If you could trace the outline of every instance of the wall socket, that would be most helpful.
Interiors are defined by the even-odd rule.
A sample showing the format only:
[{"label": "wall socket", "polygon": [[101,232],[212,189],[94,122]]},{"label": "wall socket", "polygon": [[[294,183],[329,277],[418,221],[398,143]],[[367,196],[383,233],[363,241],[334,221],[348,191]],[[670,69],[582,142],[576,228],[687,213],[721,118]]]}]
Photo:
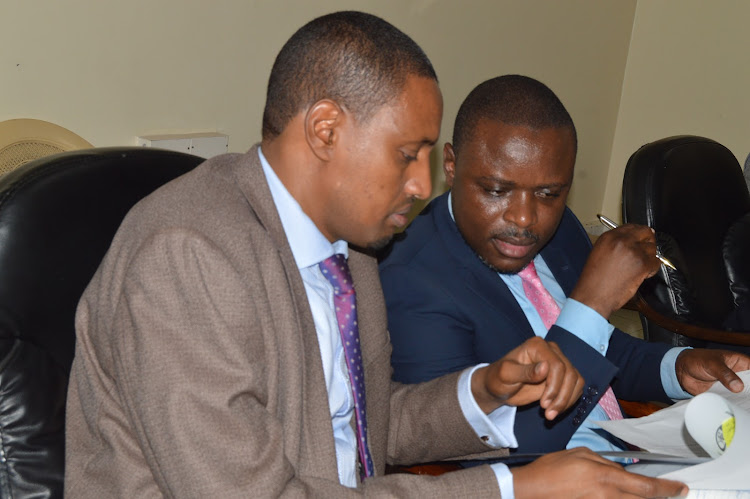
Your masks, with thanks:
[{"label": "wall socket", "polygon": [[136,146],[153,147],[188,153],[205,158],[209,158],[221,154],[228,152],[228,135],[211,132],[206,133],[172,134],[148,135],[136,137]]}]

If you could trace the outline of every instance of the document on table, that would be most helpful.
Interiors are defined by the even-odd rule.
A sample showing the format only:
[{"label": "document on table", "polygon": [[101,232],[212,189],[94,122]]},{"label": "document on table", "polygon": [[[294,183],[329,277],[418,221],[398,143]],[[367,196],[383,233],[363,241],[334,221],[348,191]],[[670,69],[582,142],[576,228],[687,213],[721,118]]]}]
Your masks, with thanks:
[{"label": "document on table", "polygon": [[597,422],[601,427],[621,439],[649,452],[642,455],[647,459],[648,453],[656,453],[687,458],[708,458],[705,462],[664,473],[661,477],[685,482],[691,489],[690,498],[705,497],[750,498],[750,413],[750,370],[738,374],[745,384],[744,391],[736,395],[717,383],[705,393],[641,418]]}]

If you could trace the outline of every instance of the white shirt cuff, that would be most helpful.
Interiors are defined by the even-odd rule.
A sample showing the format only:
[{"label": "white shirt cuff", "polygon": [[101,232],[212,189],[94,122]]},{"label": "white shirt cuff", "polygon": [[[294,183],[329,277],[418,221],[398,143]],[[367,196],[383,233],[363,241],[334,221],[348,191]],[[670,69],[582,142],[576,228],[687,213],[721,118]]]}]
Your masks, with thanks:
[{"label": "white shirt cuff", "polygon": [[481,410],[475,400],[471,391],[471,377],[477,369],[489,364],[479,364],[463,371],[458,381],[458,398],[460,406],[465,417],[479,438],[488,445],[495,448],[516,448],[518,444],[513,430],[515,419],[516,407],[503,405],[488,415]]},{"label": "white shirt cuff", "polygon": [[606,356],[607,351],[614,327],[596,311],[584,304],[568,297],[556,321],[557,325],[569,331],[600,353],[601,355]]},{"label": "white shirt cuff", "polygon": [[509,468],[505,464],[495,463],[490,466],[495,473],[499,486],[502,499],[514,499],[514,495],[513,476]]}]

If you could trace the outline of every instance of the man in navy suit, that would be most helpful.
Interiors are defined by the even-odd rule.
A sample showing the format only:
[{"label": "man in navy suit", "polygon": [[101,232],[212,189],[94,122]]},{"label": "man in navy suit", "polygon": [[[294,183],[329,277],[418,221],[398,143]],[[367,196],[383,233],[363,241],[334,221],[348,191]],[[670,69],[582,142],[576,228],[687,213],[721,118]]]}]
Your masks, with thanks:
[{"label": "man in navy suit", "polygon": [[[627,225],[601,235],[594,248],[577,218],[565,205],[573,177],[577,145],[576,129],[568,112],[550,89],[534,79],[516,75],[494,78],[476,87],[460,107],[454,129],[453,144],[444,144],[444,170],[450,191],[431,202],[385,254],[380,267],[393,349],[392,360],[395,380],[413,384],[482,363],[491,363],[535,334],[557,344],[587,381],[580,401],[551,422],[544,418],[537,403],[517,410],[514,429],[519,452],[549,452],[582,445],[598,450],[620,449],[621,443],[609,439],[592,421],[609,418],[598,402],[611,385],[618,398],[649,401],[685,398],[704,391],[717,379],[735,392],[744,387],[734,372],[750,368],[750,357],[727,351],[687,350],[636,340],[608,323],[609,314],[623,306],[645,279],[655,274],[659,268],[653,231],[648,227]],[[527,292],[520,272],[532,264],[559,315],[549,328]]]}]

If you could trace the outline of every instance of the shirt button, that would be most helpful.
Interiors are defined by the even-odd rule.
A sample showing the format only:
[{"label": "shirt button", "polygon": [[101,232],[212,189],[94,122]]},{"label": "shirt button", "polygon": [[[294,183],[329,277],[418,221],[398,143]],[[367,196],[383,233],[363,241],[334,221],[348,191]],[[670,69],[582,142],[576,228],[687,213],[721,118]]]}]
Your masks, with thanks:
[{"label": "shirt button", "polygon": [[578,416],[575,416],[572,421],[574,425],[580,425],[582,421],[582,418]]},{"label": "shirt button", "polygon": [[604,352],[605,350],[605,345],[601,344],[599,347],[600,352]]}]

